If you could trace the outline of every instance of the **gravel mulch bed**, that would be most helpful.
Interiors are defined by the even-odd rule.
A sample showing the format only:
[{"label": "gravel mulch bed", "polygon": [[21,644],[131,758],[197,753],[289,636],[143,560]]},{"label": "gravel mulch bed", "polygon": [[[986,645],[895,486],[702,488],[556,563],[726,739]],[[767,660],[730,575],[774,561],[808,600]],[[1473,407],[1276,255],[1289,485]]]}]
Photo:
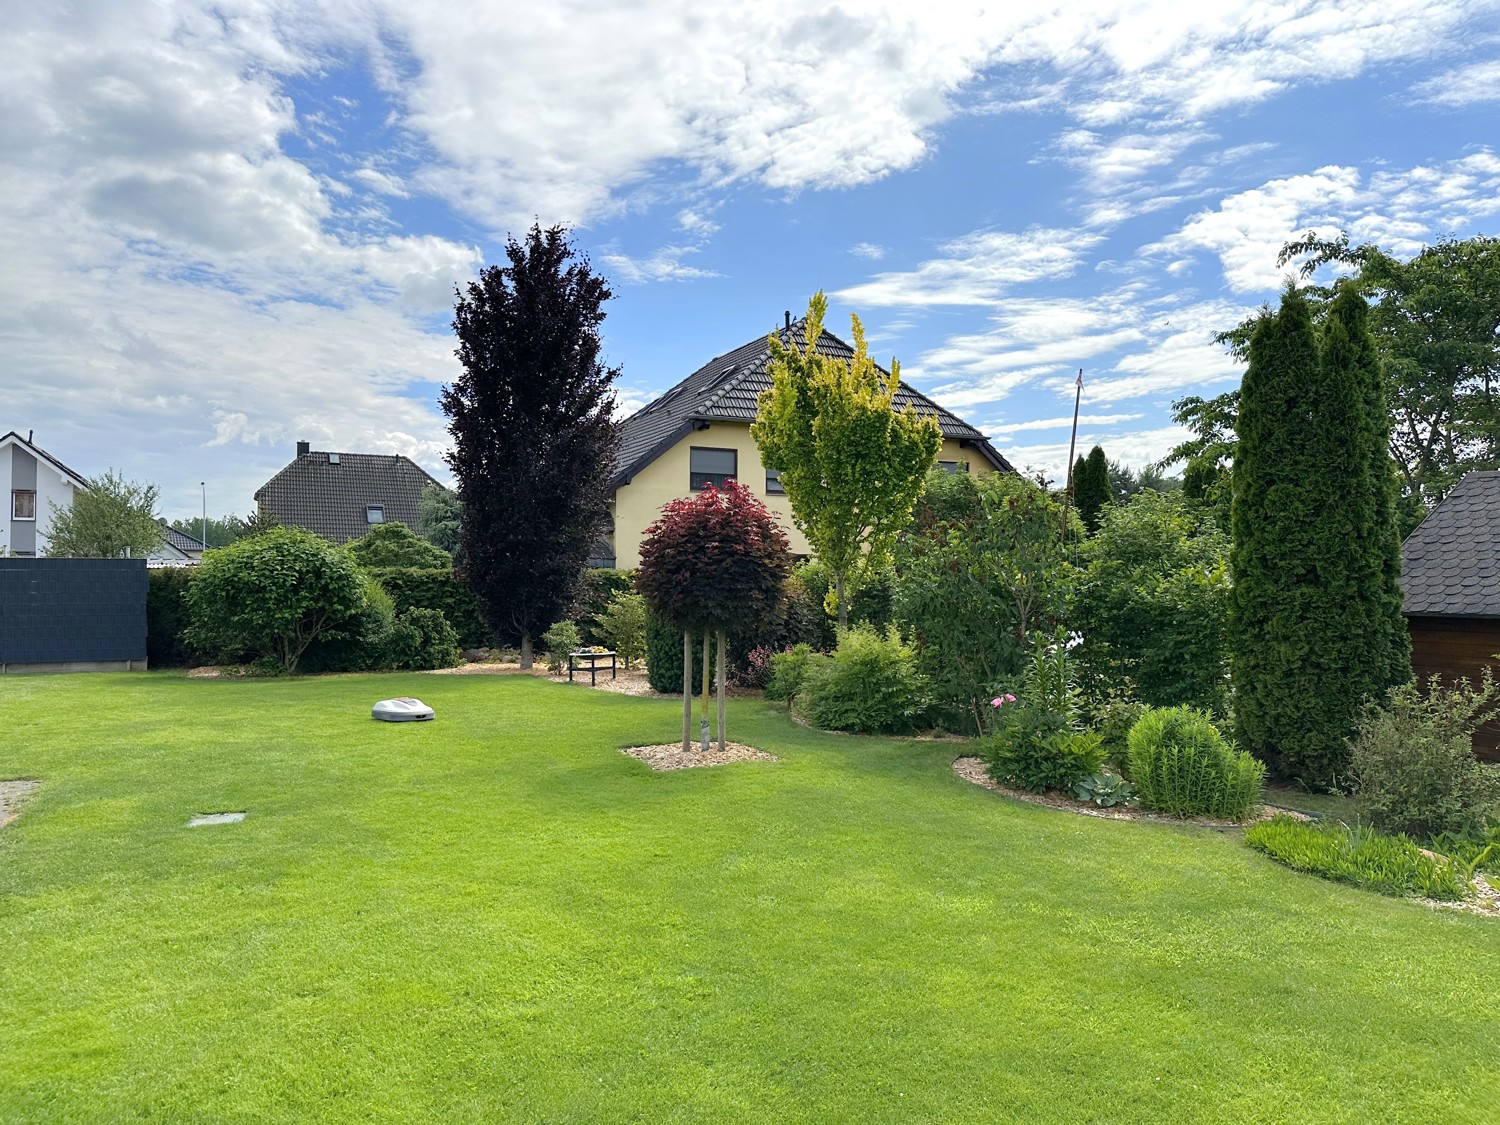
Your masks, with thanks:
[{"label": "gravel mulch bed", "polygon": [[1417,900],[1433,908],[1480,915],[1500,919],[1500,890],[1494,887],[1483,874],[1475,874],[1474,879],[1475,895],[1470,899],[1456,902],[1427,899]]},{"label": "gravel mulch bed", "polygon": [[624,748],[620,749],[623,754],[644,762],[657,771],[664,771],[722,765],[740,761],[780,761],[778,757],[749,746],[733,742],[726,742],[725,749],[721,754],[715,741],[706,753],[696,750],[684,754],[680,743]]},{"label": "gravel mulch bed", "polygon": [[1244,821],[1230,821],[1207,818],[1180,818],[1131,807],[1102,808],[1055,791],[1041,795],[1002,785],[989,776],[982,759],[975,757],[959,757],[952,764],[953,771],[965,780],[1015,799],[1103,819],[1148,821],[1171,824],[1187,824],[1219,828],[1239,827],[1269,819],[1280,812],[1297,819],[1311,820],[1305,814],[1258,805],[1251,817]]},{"label": "gravel mulch bed", "polygon": [[15,779],[13,780],[0,780],[0,827],[3,827],[18,816],[21,803],[37,788],[40,782],[30,779]]}]

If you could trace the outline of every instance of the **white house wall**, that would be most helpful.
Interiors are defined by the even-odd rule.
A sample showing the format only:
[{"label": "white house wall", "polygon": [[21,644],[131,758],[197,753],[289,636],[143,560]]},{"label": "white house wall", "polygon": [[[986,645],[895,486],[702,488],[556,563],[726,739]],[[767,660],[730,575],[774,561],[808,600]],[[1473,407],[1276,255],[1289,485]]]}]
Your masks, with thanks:
[{"label": "white house wall", "polygon": [[[45,554],[49,543],[48,535],[53,507],[66,508],[71,506],[74,496],[74,484],[49,462],[12,443],[9,447],[0,451],[0,545],[16,554]],[[36,491],[36,521],[14,520],[13,515],[12,492],[18,489]]]}]

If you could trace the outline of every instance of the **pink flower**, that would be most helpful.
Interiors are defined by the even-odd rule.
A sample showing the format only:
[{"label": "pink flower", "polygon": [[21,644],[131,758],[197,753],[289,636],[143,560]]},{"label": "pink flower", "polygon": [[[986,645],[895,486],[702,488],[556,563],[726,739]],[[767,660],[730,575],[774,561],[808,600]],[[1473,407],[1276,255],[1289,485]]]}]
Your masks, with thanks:
[{"label": "pink flower", "polygon": [[991,702],[992,708],[998,708],[1002,707],[1007,703],[1015,703],[1016,697],[1012,694],[1008,694],[994,698]]}]

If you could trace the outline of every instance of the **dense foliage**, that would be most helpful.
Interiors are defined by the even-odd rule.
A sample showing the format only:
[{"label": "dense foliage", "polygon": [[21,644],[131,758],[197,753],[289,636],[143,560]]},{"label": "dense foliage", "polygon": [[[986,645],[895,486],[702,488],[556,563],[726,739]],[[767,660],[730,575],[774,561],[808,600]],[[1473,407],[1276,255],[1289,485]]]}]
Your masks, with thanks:
[{"label": "dense foliage", "polygon": [[[848,623],[869,625],[883,632],[892,621],[894,609],[894,574],[888,566],[873,566],[867,568],[859,586],[848,594]],[[837,615],[831,617],[826,608],[834,600],[829,596],[834,587],[834,577],[827,566],[815,559],[799,563],[793,571],[793,578],[811,598],[816,615],[812,620],[811,635],[803,638],[820,650],[832,650],[836,644]]]},{"label": "dense foliage", "polygon": [[295,672],[304,652],[316,641],[349,627],[366,603],[360,572],[351,555],[309,532],[292,528],[278,528],[206,554],[189,587],[188,598],[192,621],[187,642],[196,647],[233,658],[249,652],[275,662],[284,672]]},{"label": "dense foliage", "polygon": [[896,618],[914,639],[922,669],[932,682],[941,720],[958,728],[982,732],[987,704],[999,682],[1018,673],[1023,665],[1027,634],[1063,608],[1065,583],[1061,504],[1034,483],[1018,475],[997,473],[974,479],[962,474],[931,476],[908,533],[896,545]]},{"label": "dense foliage", "polygon": [[[652,690],[666,694],[681,694],[684,680],[683,653],[683,631],[656,615],[648,613],[645,654],[647,679]],[[692,639],[692,682],[697,683],[703,660],[702,634],[695,634]]]},{"label": "dense foliage", "polygon": [[1078,573],[1071,592],[1070,622],[1085,638],[1077,654],[1089,700],[1104,702],[1113,687],[1130,684],[1136,697],[1153,706],[1191,705],[1224,714],[1228,704],[1229,538],[1179,493],[1141,492],[1128,503],[1106,511],[1095,535],[1080,546]]},{"label": "dense foliage", "polygon": [[580,649],[582,644],[580,633],[576,625],[571,620],[564,620],[554,624],[543,633],[542,642],[546,653],[549,671],[555,674],[566,671],[570,654]]},{"label": "dense foliage", "polygon": [[194,571],[186,567],[169,567],[147,570],[148,584],[146,604],[147,628],[147,665],[152,668],[179,667],[196,662],[197,654],[187,643],[186,632],[192,623],[187,595]]},{"label": "dense foliage", "polygon": [[453,322],[463,374],[441,394],[455,446],[447,459],[457,479],[462,512],[460,552],[466,576],[493,631],[519,634],[523,666],[530,666],[533,634],[571,608],[587,559],[608,529],[611,474],[619,441],[612,386],[619,372],[600,363],[602,306],[611,295],[609,288],[569,246],[564,229],[533,226],[523,243],[513,238],[506,243],[507,265],[486,267],[458,298]]},{"label": "dense foliage", "polygon": [[918,728],[930,701],[928,682],[918,667],[915,651],[893,630],[883,634],[868,626],[855,626],[841,632],[837,649],[830,658],[808,662],[798,692],[798,704],[810,722],[823,729],[867,733],[902,733]]},{"label": "dense foliage", "polygon": [[396,615],[389,646],[389,662],[391,667],[404,670],[425,670],[455,666],[460,661],[460,654],[457,634],[444,615],[439,610],[415,607]]},{"label": "dense foliage", "polygon": [[1269,821],[1246,828],[1246,844],[1295,869],[1335,881],[1344,882],[1389,895],[1416,895],[1441,900],[1460,900],[1469,894],[1469,877],[1454,861],[1425,852],[1406,836],[1387,836],[1370,829],[1350,828],[1340,824],[1307,823],[1280,814]]},{"label": "dense foliage", "polygon": [[589,568],[585,571],[570,617],[578,626],[586,644],[604,643],[600,630],[600,620],[618,594],[635,592],[634,573],[630,571],[607,568]]},{"label": "dense foliage", "polygon": [[1079,782],[1098,771],[1105,758],[1104,744],[1098,734],[1081,729],[1081,696],[1076,683],[1070,654],[1079,641],[1061,628],[1050,634],[1034,633],[1030,639],[1030,650],[1024,671],[1012,692],[1003,692],[989,702],[991,733],[980,745],[980,756],[985,760],[990,774],[998,781],[1038,792],[1072,790]]},{"label": "dense foliage", "polygon": [[1440,834],[1479,835],[1488,817],[1500,811],[1500,767],[1480,763],[1473,755],[1473,733],[1483,723],[1500,715],[1500,693],[1488,672],[1477,687],[1463,680],[1452,686],[1432,682],[1425,692],[1408,682],[1391,690],[1382,704],[1368,703],[1351,742],[1350,778],[1363,811],[1378,828],[1428,840]]},{"label": "dense foliage", "polygon": [[1079,458],[1073,473],[1073,500],[1086,529],[1091,533],[1096,530],[1105,510],[1112,502],[1109,464],[1102,447],[1095,445],[1087,456]]},{"label": "dense foliage", "polygon": [[854,356],[848,360],[818,353],[827,302],[821,290],[809,302],[804,346],[790,348],[775,332],[770,336],[772,388],[762,394],[752,431],[765,465],[778,468],[796,523],[834,579],[829,603],[843,626],[848,624],[848,595],[860,585],[869,568],[884,565],[894,538],[906,522],[942,442],[937,420],[894,408],[894,395],[899,383],[899,363],[886,376],[869,356],[859,318],[852,317]]},{"label": "dense foliage", "polygon": [[1129,775],[1144,806],[1182,817],[1206,816],[1227,820],[1243,820],[1259,801],[1266,767],[1249,754],[1229,745],[1206,713],[1183,707],[1146,710],[1132,727],[1129,737]]},{"label": "dense foliage", "polygon": [[603,642],[616,652],[618,659],[626,670],[633,669],[645,654],[648,611],[644,597],[638,594],[618,593],[599,618],[599,629]]},{"label": "dense foliage", "polygon": [[457,492],[433,483],[423,488],[419,498],[417,533],[452,558],[456,556],[460,547],[462,528],[462,508]]},{"label": "dense foliage", "polygon": [[695,495],[670,502],[644,535],[635,582],[653,614],[682,629],[754,630],[775,615],[782,597],[782,586],[792,565],[786,537],[766,507],[744,486],[731,479],[721,488],[710,486]]},{"label": "dense foliage", "polygon": [[1331,785],[1345,772],[1346,740],[1364,696],[1382,695],[1400,669],[1392,654],[1399,606],[1380,582],[1394,528],[1379,503],[1384,487],[1370,478],[1377,428],[1367,414],[1369,400],[1357,295],[1347,294],[1346,315],[1331,317],[1320,354],[1307,300],[1289,288],[1277,313],[1263,315],[1249,344],[1249,366],[1241,388],[1238,443],[1233,473],[1232,646],[1238,728],[1246,746],[1281,775],[1319,788]]},{"label": "dense foliage", "polygon": [[100,558],[145,557],[162,543],[166,533],[155,511],[159,489],[153,484],[130,481],[110,470],[88,480],[87,487],[77,491],[71,504],[66,507],[52,506],[46,553],[51,557],[77,557]]},{"label": "dense foliage", "polygon": [[495,639],[479,610],[476,598],[466,582],[450,568],[436,569],[404,568],[372,568],[367,572],[377,580],[390,596],[398,613],[415,608],[439,610],[457,633],[459,645],[464,648],[487,647]]},{"label": "dense foliage", "polygon": [[418,536],[403,524],[393,522],[374,526],[363,536],[346,545],[359,564],[365,569],[386,568],[442,569],[451,566],[451,556],[433,544]]}]

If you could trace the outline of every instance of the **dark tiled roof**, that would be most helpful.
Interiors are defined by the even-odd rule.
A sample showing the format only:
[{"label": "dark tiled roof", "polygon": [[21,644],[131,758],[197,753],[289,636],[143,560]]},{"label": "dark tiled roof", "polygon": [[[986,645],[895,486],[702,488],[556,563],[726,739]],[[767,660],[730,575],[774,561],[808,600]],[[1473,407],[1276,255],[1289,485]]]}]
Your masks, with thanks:
[{"label": "dark tiled roof", "polygon": [[[617,485],[625,482],[691,431],[693,421],[722,419],[752,422],[756,417],[759,395],[770,388],[770,349],[766,336],[761,336],[726,354],[717,357],[623,422],[620,456],[615,477]],[[899,409],[911,405],[919,414],[936,417],[944,436],[970,442],[994,468],[1012,472],[1012,468],[979,431],[903,382],[897,389],[894,402]],[[824,329],[816,347],[819,353],[848,359],[854,355],[853,347]],[[780,339],[801,347],[805,338],[802,320],[777,331]]]},{"label": "dark tiled roof", "polygon": [[1418,616],[1500,617],[1500,471],[1473,471],[1465,475],[1402,545],[1402,583],[1405,614]]},{"label": "dark tiled roof", "polygon": [[29,450],[32,454],[45,460],[55,467],[59,472],[68,477],[79,487],[87,486],[87,479],[70,468],[46,451],[21,436],[14,430],[0,437],[0,444],[10,439]]},{"label": "dark tiled roof", "polygon": [[330,452],[314,451],[296,458],[254,494],[262,510],[284,525],[302,527],[339,544],[363,536],[370,528],[366,515],[367,505],[381,505],[384,510],[384,522],[399,522],[415,529],[421,490],[438,482],[406,456],[336,453],[337,463],[330,463]]},{"label": "dark tiled roof", "polygon": [[169,526],[164,528],[166,542],[173,547],[184,552],[203,551],[203,545],[197,537],[191,536]]}]

